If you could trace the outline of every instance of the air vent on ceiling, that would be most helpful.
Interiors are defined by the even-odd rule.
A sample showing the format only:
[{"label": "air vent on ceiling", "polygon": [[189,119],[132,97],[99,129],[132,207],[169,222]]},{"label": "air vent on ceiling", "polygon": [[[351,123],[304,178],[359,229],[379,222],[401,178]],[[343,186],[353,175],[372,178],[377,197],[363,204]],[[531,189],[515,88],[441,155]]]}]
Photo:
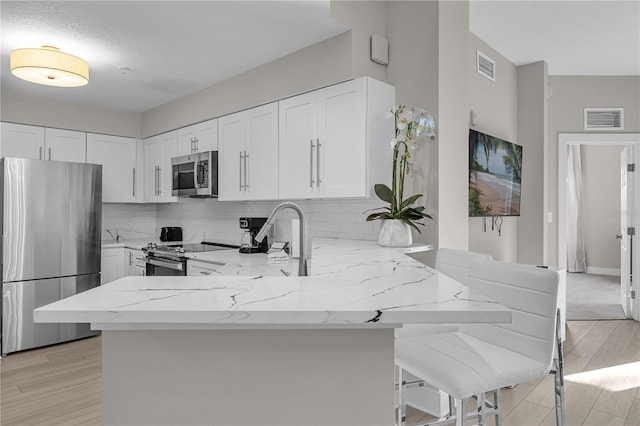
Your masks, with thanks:
[{"label": "air vent on ceiling", "polygon": [[585,130],[624,130],[624,108],[584,108],[584,120]]},{"label": "air vent on ceiling", "polygon": [[481,75],[495,82],[495,61],[489,57],[485,54],[478,50],[477,49],[476,62],[477,68],[477,72]]}]

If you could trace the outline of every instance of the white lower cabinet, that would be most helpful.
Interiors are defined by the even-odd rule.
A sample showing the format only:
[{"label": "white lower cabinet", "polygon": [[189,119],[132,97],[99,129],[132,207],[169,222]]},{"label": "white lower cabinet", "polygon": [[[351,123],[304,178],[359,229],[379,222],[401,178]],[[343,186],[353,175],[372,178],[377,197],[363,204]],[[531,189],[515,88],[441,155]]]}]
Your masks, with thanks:
[{"label": "white lower cabinet", "polygon": [[123,247],[107,248],[103,247],[101,257],[101,286],[115,280],[119,279],[125,276],[124,249]]},{"label": "white lower cabinet", "polygon": [[187,276],[208,276],[214,274],[218,269],[225,265],[222,263],[216,263],[204,262],[193,260],[187,260]]},{"label": "white lower cabinet", "polygon": [[146,276],[146,267],[145,254],[140,250],[125,248],[124,251],[124,262],[125,276]]}]

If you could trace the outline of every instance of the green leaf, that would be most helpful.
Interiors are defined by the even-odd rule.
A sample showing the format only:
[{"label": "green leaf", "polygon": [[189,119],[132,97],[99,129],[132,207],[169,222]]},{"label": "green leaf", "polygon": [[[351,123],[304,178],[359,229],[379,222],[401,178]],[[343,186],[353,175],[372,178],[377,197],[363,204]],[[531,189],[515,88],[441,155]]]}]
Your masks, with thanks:
[{"label": "green leaf", "polygon": [[385,219],[389,219],[391,218],[389,213],[387,212],[380,212],[378,213],[374,213],[368,216],[366,220],[367,221],[380,220]]},{"label": "green leaf", "polygon": [[421,197],[422,197],[422,194],[417,194],[404,200],[401,204],[400,209],[402,209],[406,207],[411,205]]},{"label": "green leaf", "polygon": [[388,207],[376,207],[378,208],[369,209],[364,211],[363,213],[365,213],[380,210],[385,210],[390,212],[390,208]]},{"label": "green leaf", "polygon": [[375,184],[374,187],[374,191],[379,198],[383,201],[387,202],[391,204],[393,203],[393,194],[390,188],[387,186],[383,184]]},{"label": "green leaf", "polygon": [[[406,223],[412,227],[419,233],[421,233],[421,230],[415,225],[417,224],[412,221],[408,220],[407,219]],[[424,224],[418,223],[419,224],[423,226],[424,226]]]}]

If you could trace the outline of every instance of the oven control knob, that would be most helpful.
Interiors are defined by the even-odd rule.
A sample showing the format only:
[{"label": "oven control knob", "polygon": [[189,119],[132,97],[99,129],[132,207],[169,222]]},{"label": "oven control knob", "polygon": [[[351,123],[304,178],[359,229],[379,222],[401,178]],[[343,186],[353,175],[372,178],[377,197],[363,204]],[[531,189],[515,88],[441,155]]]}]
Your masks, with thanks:
[{"label": "oven control knob", "polygon": [[179,247],[175,250],[179,253],[184,253],[185,251],[186,250],[182,247]]}]

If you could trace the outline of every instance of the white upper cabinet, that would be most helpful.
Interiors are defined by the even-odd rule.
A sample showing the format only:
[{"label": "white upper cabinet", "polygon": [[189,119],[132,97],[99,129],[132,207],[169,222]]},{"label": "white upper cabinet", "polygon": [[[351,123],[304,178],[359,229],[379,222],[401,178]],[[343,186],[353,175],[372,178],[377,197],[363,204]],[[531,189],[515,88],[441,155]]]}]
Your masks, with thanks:
[{"label": "white upper cabinet", "polygon": [[41,159],[82,163],[86,163],[86,133],[84,132],[66,130],[49,128],[45,128],[45,155]]},{"label": "white upper cabinet", "polygon": [[178,130],[178,155],[187,155],[193,153],[208,151],[214,151],[218,149],[218,119],[214,119],[182,128]]},{"label": "white upper cabinet", "polygon": [[86,162],[86,133],[82,132],[10,123],[2,123],[0,155],[4,157],[12,157],[47,160],[77,162],[82,163]]},{"label": "white upper cabinet", "polygon": [[391,180],[391,154],[388,149],[388,143],[393,137],[393,123],[384,118],[385,113],[392,108],[395,102],[395,91],[393,87],[367,77],[363,77],[279,101],[279,195],[281,199],[296,198],[319,198],[366,197],[372,194],[371,187],[378,182],[385,183]]},{"label": "white upper cabinet", "polygon": [[317,92],[313,92],[286,99],[279,102],[279,193],[281,198],[303,198],[310,197],[316,184],[314,157],[317,153],[316,149],[317,131]]},{"label": "white upper cabinet", "polygon": [[118,202],[131,203],[137,201],[139,181],[144,178],[137,164],[137,140],[132,138],[88,133],[87,138],[87,163],[102,164],[103,186],[102,184],[102,202]]},{"label": "white upper cabinet", "polygon": [[44,149],[44,128],[42,127],[1,122],[0,157],[11,157],[35,159],[40,159]]},{"label": "white upper cabinet", "polygon": [[172,177],[171,159],[177,155],[177,131],[172,131],[146,139],[144,141],[145,175],[145,201],[154,203],[171,202],[176,202],[178,198],[171,195]]},{"label": "white upper cabinet", "polygon": [[219,200],[265,200],[278,198],[278,106],[276,102],[219,118],[218,126],[219,156]]}]

